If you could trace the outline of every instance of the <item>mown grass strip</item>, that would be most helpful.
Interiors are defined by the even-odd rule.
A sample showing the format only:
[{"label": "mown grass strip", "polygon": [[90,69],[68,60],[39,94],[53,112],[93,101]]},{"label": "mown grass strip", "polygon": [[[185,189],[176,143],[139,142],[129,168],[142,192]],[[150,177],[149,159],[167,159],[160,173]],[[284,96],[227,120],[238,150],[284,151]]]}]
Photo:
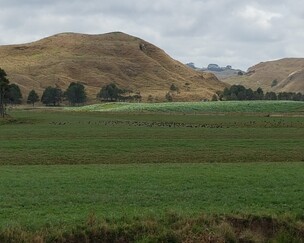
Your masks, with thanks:
[{"label": "mown grass strip", "polygon": [[82,107],[72,108],[65,108],[65,110],[80,111],[88,111],[111,112],[157,112],[188,113],[215,112],[244,112],[248,113],[255,112],[281,113],[298,112],[304,112],[304,102],[286,101],[226,101],[224,102],[190,102],[146,103],[110,103],[96,104]]}]

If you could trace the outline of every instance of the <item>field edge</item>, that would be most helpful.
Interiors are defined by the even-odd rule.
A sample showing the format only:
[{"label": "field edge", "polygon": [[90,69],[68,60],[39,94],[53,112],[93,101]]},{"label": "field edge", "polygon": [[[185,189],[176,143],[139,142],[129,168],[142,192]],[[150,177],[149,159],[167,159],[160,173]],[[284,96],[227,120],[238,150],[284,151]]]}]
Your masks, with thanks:
[{"label": "field edge", "polygon": [[304,220],[298,220],[287,218],[279,218],[263,216],[245,215],[202,215],[195,217],[185,217],[173,212],[171,212],[161,217],[146,217],[122,218],[117,220],[109,219],[99,219],[93,214],[88,217],[86,221],[81,224],[71,227],[66,227],[63,225],[59,228],[50,226],[36,231],[19,227],[13,227],[0,230],[0,238],[1,242],[190,242],[240,242],[238,241],[247,242],[303,242],[304,234]]}]

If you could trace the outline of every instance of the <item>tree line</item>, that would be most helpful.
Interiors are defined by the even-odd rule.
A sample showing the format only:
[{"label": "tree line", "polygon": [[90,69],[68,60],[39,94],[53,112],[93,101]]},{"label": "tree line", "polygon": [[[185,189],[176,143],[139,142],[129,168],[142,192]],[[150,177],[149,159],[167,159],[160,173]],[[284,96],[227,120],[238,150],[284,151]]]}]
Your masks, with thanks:
[{"label": "tree line", "polygon": [[[27,103],[34,106],[36,102],[40,101],[47,106],[59,106],[63,101],[67,101],[72,105],[76,105],[83,104],[87,101],[87,97],[84,84],[78,82],[72,82],[64,92],[58,87],[52,87],[50,86],[45,89],[41,97],[41,99],[34,89],[30,91],[27,97]],[[224,101],[235,100],[285,100],[304,101],[304,94],[291,92],[282,92],[278,93],[272,92],[264,92],[260,87],[255,91],[249,88],[248,89],[241,85],[232,85],[231,87],[226,88],[222,91],[215,94],[212,99],[213,101],[220,100]],[[22,94],[18,84],[10,84],[5,71],[0,68],[0,116],[4,117],[5,111],[5,106],[9,104],[13,105],[22,103]],[[130,90],[119,88],[116,84],[112,83],[102,87],[96,96],[100,101],[113,102],[117,101],[140,102],[142,98],[139,91],[134,93]],[[172,84],[170,88],[170,92],[167,93],[165,97],[167,101],[172,101],[172,92],[176,92],[179,93],[179,89],[176,85]]]},{"label": "tree line", "polygon": [[[35,90],[30,91],[27,97],[27,103],[33,105],[37,102],[41,101],[44,105],[51,105],[55,106],[60,104],[63,100],[67,100],[72,105],[78,104],[85,103],[87,98],[84,85],[79,83],[72,82],[64,93],[60,88],[56,87],[47,87],[44,91],[40,100],[39,96]],[[20,88],[17,84],[10,84],[10,82],[5,71],[0,68],[0,116],[4,117],[5,113],[5,107],[8,105],[14,105],[22,103],[22,94]]]},{"label": "tree line", "polygon": [[[85,88],[83,84],[79,83],[72,82],[64,93],[60,88],[56,87],[47,87],[44,91],[41,98],[42,103],[48,106],[52,105],[53,106],[58,106],[64,100],[68,101],[72,105],[77,105],[85,103],[87,99]],[[133,91],[119,88],[116,84],[112,83],[102,87],[98,93],[97,98],[101,101],[113,102],[120,101],[118,102],[125,101],[135,101],[139,102],[142,98],[139,92],[131,95]]]},{"label": "tree line", "polygon": [[[64,101],[70,102],[70,105],[75,105],[84,104],[87,100],[87,95],[85,90],[85,86],[79,82],[72,82],[64,92],[58,87],[54,87],[48,86],[43,92],[41,99],[34,89],[30,91],[27,97],[27,103],[34,105],[39,101],[47,106],[58,106]],[[22,94],[20,88],[17,84],[10,84],[9,80],[5,71],[0,68],[0,116],[4,117],[5,113],[5,107],[8,105],[14,105],[22,103]],[[134,94],[131,90],[128,90],[119,88],[116,84],[112,83],[102,87],[98,93],[97,98],[101,101],[133,101],[140,102],[142,98],[139,91]]]},{"label": "tree line", "polygon": [[218,92],[214,95],[212,99],[213,101],[220,100],[224,101],[227,100],[227,101],[232,100],[287,100],[300,101],[304,101],[304,94],[303,94],[299,92],[295,93],[296,92],[281,92],[277,93],[273,92],[266,92],[265,94],[261,87],[256,90],[255,91],[250,88],[248,88],[248,89],[241,85],[232,85],[231,87],[227,88],[225,88],[223,92]]},{"label": "tree line", "polygon": [[[87,99],[87,97],[84,85],[78,82],[72,82],[65,91],[63,91],[58,87],[52,87],[50,86],[45,89],[41,97],[40,101],[44,104],[48,106],[59,106],[63,101],[67,101],[72,105],[77,105],[85,103]],[[29,103],[29,98],[28,101]]]}]

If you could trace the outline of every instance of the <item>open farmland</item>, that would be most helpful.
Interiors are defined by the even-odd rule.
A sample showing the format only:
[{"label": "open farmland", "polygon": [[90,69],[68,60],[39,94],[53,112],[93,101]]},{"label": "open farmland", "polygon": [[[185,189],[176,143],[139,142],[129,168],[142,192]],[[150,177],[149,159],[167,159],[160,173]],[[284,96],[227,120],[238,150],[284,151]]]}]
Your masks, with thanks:
[{"label": "open farmland", "polygon": [[[89,108],[12,110],[12,119],[0,121],[0,211],[0,239],[40,239],[48,241],[59,241],[97,237],[99,233],[104,239],[132,241],[184,241],[209,237],[217,241],[246,237],[258,241],[269,239],[300,239],[304,234],[303,224],[304,214],[304,177],[304,131],[303,102],[256,103],[242,102],[226,103],[235,106],[233,112],[229,112],[227,106],[222,110],[213,108],[223,103],[194,103],[193,106],[209,106],[208,110],[189,110],[190,102],[186,111],[173,102],[164,110],[137,110],[132,109],[102,112]],[[252,226],[257,221],[272,229],[270,233]],[[109,104],[105,106],[119,107],[126,105]],[[271,112],[270,104],[276,107],[275,112]],[[247,106],[254,107],[244,111]]]},{"label": "open farmland", "polygon": [[180,113],[195,113],[218,112],[231,113],[235,112],[250,113],[262,112],[269,113],[283,113],[296,112],[304,114],[304,102],[286,101],[241,101],[243,102],[235,101],[227,101],[223,102],[196,102],[152,103],[113,103],[95,104],[93,105],[75,108],[67,108],[67,110],[82,111],[116,112],[147,112]]}]

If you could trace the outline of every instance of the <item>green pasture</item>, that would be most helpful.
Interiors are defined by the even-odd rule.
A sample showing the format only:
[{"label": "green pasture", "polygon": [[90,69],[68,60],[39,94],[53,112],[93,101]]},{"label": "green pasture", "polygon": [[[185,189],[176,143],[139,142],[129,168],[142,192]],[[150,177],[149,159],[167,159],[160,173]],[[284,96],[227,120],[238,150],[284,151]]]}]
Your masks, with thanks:
[{"label": "green pasture", "polygon": [[26,111],[16,111],[10,114],[15,118],[0,126],[0,164],[4,165],[55,164],[104,164],[157,163],[211,163],[216,162],[220,163],[249,162],[277,162],[304,161],[304,117],[268,117],[258,114],[253,115],[231,114],[220,115],[216,114],[211,115],[199,114],[195,115],[171,114],[106,113],[94,112],[79,112],[28,110]]},{"label": "green pasture", "polygon": [[[8,114],[12,117],[0,121],[0,229],[5,229],[22,227],[31,231],[55,227],[63,229],[72,228],[93,215],[98,218],[121,219],[157,217],[173,212],[191,218],[201,215],[249,215],[284,218],[302,222],[304,217],[304,176],[304,127],[303,102],[211,102],[189,104],[172,103],[166,108],[160,108],[163,104],[102,104],[84,107],[51,109],[14,109]],[[138,109],[144,106],[156,108]]]},{"label": "green pasture", "polygon": [[181,112],[188,113],[221,112],[242,112],[249,113],[253,112],[278,113],[284,113],[297,112],[304,113],[304,102],[288,101],[228,101],[222,102],[177,102],[169,103],[171,102],[163,103],[110,103],[96,104],[82,107],[74,108],[66,108],[66,110],[85,111],[113,112],[163,112],[167,113],[170,112],[177,113]]},{"label": "green pasture", "polygon": [[285,216],[294,219],[303,219],[304,205],[303,178],[304,168],[303,163],[251,163],[241,164],[237,163],[229,164],[151,164],[129,165],[95,165],[15,166],[1,166],[0,171],[0,189],[1,193],[0,208],[1,217],[0,222],[1,227],[24,225],[33,229],[45,226],[54,226],[63,225],[72,226],[85,220],[92,214],[100,218],[142,217],[155,216],[159,217],[165,213],[172,212],[187,216],[206,214],[251,215],[282,217]]}]

